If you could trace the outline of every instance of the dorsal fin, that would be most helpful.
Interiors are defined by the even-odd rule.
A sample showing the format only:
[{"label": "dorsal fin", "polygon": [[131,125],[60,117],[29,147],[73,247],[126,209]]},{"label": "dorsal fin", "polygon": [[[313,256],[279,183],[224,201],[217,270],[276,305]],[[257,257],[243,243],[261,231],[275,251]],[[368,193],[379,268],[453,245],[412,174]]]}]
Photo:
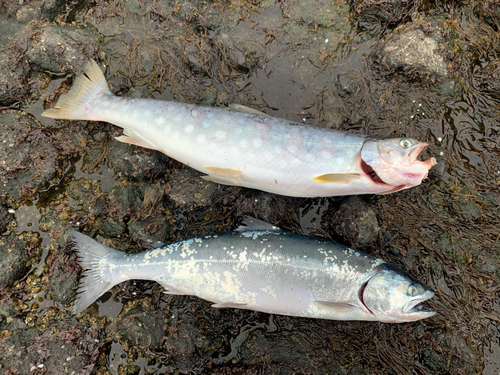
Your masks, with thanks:
[{"label": "dorsal fin", "polygon": [[276,231],[281,230],[280,228],[261,220],[248,216],[244,216],[244,218],[240,226],[235,229],[235,231],[240,231],[261,230],[272,230]]}]

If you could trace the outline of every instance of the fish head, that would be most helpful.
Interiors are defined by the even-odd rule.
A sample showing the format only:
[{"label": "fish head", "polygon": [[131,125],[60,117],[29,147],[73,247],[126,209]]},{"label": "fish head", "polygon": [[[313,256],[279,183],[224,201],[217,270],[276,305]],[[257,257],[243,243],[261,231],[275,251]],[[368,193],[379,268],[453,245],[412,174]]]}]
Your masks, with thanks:
[{"label": "fish head", "polygon": [[436,159],[432,157],[425,161],[418,160],[418,156],[424,151],[428,144],[411,138],[394,138],[382,139],[366,139],[361,150],[361,169],[376,183],[389,185],[387,192],[388,193],[408,188],[419,185],[423,179],[427,177],[429,170],[437,163]]},{"label": "fish head", "polygon": [[387,263],[382,263],[375,268],[376,273],[367,281],[364,283],[359,292],[359,297],[362,304],[374,316],[375,320],[394,323],[415,321],[433,316],[436,312],[431,308],[421,303],[433,297],[435,293],[431,289],[411,275],[391,264]]}]

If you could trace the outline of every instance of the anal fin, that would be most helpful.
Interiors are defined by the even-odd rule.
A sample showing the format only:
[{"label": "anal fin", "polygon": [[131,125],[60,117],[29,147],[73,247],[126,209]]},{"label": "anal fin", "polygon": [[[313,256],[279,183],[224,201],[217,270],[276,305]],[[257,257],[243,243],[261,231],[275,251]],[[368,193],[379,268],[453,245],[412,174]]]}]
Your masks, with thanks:
[{"label": "anal fin", "polygon": [[153,279],[157,282],[164,288],[164,294],[177,295],[194,295],[193,291],[191,289],[181,285],[167,281],[166,281],[164,277],[160,277]]},{"label": "anal fin", "polygon": [[125,129],[122,136],[115,137],[115,139],[121,142],[126,143],[132,144],[138,146],[146,148],[151,149],[157,150],[158,149],[156,145],[155,145],[151,142],[145,139],[137,133]]}]

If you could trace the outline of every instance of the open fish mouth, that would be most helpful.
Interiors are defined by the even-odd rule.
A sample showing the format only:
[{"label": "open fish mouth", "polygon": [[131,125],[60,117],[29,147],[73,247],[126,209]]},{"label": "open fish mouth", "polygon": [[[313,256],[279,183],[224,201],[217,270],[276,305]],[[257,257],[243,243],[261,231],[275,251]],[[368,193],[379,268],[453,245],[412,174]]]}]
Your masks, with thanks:
[{"label": "open fish mouth", "polygon": [[436,311],[426,304],[424,302],[433,297],[435,293],[431,290],[427,290],[424,294],[417,298],[409,302],[403,306],[402,312],[406,315],[415,315],[429,317],[435,315]]},{"label": "open fish mouth", "polygon": [[432,157],[425,161],[418,160],[418,158],[423,151],[427,148],[428,144],[428,143],[424,142],[420,142],[418,145],[414,146],[414,148],[409,151],[408,156],[408,160],[409,164],[421,163],[426,164],[431,168],[433,166],[437,163],[436,158]]}]

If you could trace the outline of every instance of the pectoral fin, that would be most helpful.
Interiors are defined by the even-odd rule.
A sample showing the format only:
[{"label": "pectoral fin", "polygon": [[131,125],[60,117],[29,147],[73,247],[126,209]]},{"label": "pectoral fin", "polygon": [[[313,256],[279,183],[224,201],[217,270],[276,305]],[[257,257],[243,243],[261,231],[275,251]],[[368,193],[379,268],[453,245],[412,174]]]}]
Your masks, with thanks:
[{"label": "pectoral fin", "polygon": [[213,167],[206,167],[204,168],[210,172],[208,176],[201,177],[206,180],[225,185],[241,186],[241,182],[240,182],[243,172],[236,169],[225,168]]},{"label": "pectoral fin", "polygon": [[157,282],[164,288],[164,294],[177,295],[194,295],[193,291],[190,289],[184,286],[180,285],[167,281],[166,281],[164,277],[160,276],[153,279]]},{"label": "pectoral fin", "polygon": [[358,310],[359,310],[359,308],[351,304],[347,303],[338,303],[326,301],[313,301],[313,304],[317,307],[322,310],[326,313],[333,314],[344,314]]},{"label": "pectoral fin", "polygon": [[122,136],[116,137],[114,138],[117,140],[124,143],[127,143],[146,148],[151,149],[158,150],[157,146],[143,138],[138,134],[125,129]]},{"label": "pectoral fin", "polygon": [[328,173],[330,174],[325,174],[312,178],[312,180],[318,183],[342,183],[347,184],[361,177],[359,174],[351,173],[352,174],[346,173],[345,174],[339,173]]}]

